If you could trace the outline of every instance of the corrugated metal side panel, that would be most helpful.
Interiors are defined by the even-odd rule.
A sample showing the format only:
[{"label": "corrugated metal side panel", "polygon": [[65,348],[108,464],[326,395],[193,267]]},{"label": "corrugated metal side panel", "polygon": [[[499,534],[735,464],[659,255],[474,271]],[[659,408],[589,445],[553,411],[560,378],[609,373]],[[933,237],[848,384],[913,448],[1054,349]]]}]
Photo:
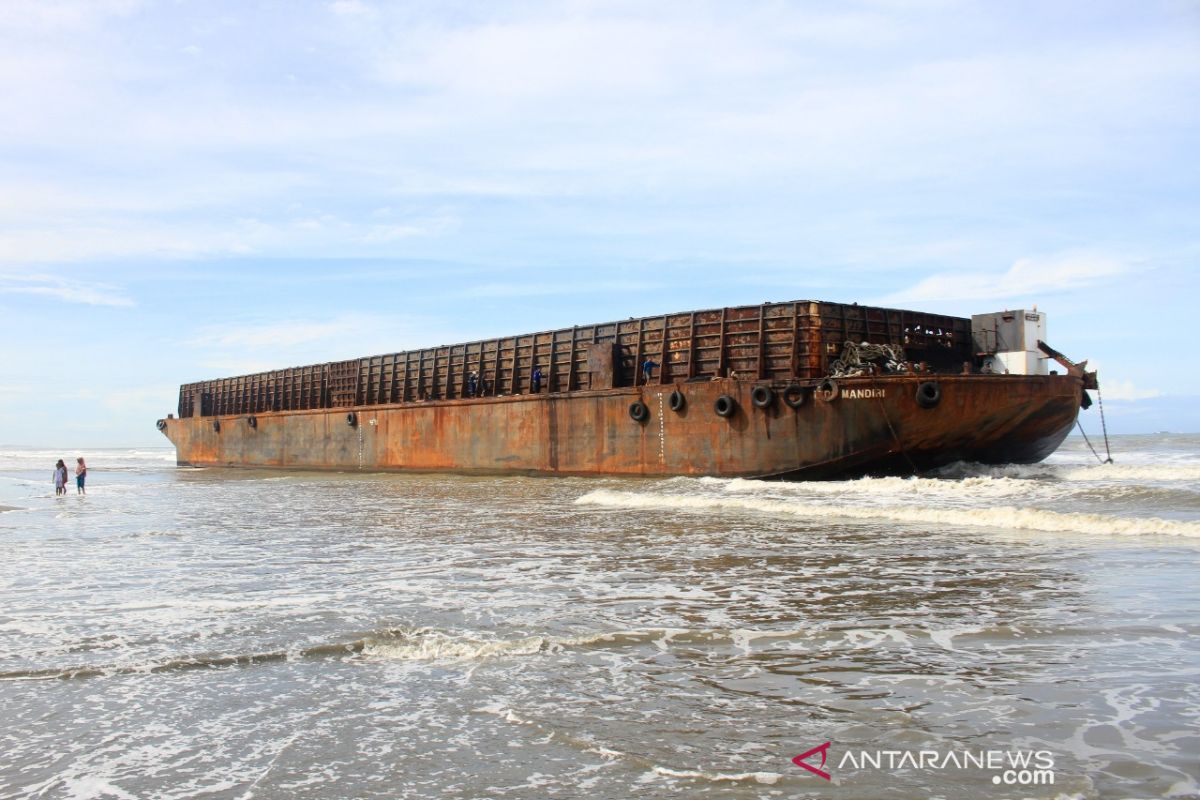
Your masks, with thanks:
[{"label": "corrugated metal side panel", "polygon": [[728,377],[768,381],[815,380],[826,374],[829,362],[839,357],[846,341],[890,344],[903,347],[910,359],[949,368],[972,357],[970,321],[964,318],[810,300],[704,310],[641,318],[389,354],[186,384],[180,387],[179,416],[249,414],[267,411],[354,407],[467,397],[469,374],[476,372],[479,397],[531,393],[535,368],[541,369],[540,392],[562,392],[588,388],[587,349],[594,343],[612,342],[619,346],[616,385],[636,386],[648,383],[641,365],[648,360],[654,362],[649,384]]}]

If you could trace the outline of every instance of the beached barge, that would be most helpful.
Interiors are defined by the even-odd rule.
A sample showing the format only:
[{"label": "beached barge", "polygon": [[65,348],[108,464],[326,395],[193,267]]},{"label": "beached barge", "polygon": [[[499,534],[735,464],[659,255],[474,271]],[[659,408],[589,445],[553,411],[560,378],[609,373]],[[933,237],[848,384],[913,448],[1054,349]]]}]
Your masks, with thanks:
[{"label": "beached barge", "polygon": [[[959,460],[1030,463],[1051,454],[1071,429],[1094,376],[1042,344],[1046,316],[1039,312],[1014,311],[964,318],[829,302],[799,301],[668,314],[183,384],[176,412],[156,424],[175,446],[180,465],[357,470],[407,470],[534,474],[690,475],[819,478],[866,472],[913,472]],[[1063,375],[1047,368],[1051,353],[1063,365]]]}]

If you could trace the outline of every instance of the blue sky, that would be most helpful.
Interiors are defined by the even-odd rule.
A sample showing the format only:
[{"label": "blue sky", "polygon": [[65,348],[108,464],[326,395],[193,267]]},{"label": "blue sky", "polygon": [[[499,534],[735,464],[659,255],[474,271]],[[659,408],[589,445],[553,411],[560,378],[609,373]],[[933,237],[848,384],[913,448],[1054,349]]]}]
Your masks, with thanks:
[{"label": "blue sky", "polygon": [[1200,380],[1191,351],[1200,298],[1200,6],[1194,2],[629,2],[185,2],[6,0],[0,12],[0,333],[0,443],[65,446],[162,444],[152,421],[173,409],[178,383],[228,374],[676,310],[809,297],[962,314],[1035,304],[1049,314],[1049,339],[1061,350],[1099,366],[1111,425],[1120,431],[1200,430]]}]

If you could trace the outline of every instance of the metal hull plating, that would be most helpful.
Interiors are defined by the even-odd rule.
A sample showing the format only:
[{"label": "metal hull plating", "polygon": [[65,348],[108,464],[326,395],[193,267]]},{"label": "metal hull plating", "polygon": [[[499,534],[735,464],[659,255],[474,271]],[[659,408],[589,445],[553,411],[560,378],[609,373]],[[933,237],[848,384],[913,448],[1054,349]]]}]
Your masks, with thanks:
[{"label": "metal hull plating", "polygon": [[[1031,463],[1052,453],[1073,426],[1080,406],[1082,379],[1073,376],[895,375],[842,379],[832,400],[810,391],[796,409],[783,402],[784,385],[771,385],[774,397],[762,408],[752,402],[752,392],[768,383],[727,379],[553,394],[533,394],[304,411],[270,412],[249,416],[207,416],[164,420],[163,431],[176,447],[180,465],[386,471],[436,471],[525,474],[827,478],[850,474],[924,471],[956,460]],[[941,399],[931,408],[917,401],[918,386],[935,379]],[[721,396],[732,397],[736,407],[728,417],[719,416],[713,408]],[[650,412],[642,422],[632,419],[629,407],[640,400]],[[678,412],[670,409],[671,391],[681,391],[687,402]]]}]

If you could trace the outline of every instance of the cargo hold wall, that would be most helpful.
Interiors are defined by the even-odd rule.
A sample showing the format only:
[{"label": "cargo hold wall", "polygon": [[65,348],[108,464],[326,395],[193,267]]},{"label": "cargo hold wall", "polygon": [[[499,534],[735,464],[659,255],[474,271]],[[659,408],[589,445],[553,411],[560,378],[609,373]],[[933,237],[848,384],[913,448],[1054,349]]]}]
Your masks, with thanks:
[{"label": "cargo hold wall", "polygon": [[[179,417],[243,414],[395,404],[471,397],[533,393],[535,368],[542,370],[539,391],[552,393],[646,384],[641,365],[647,359],[655,362],[650,385],[729,377],[777,382],[817,380],[826,374],[828,363],[839,356],[846,341],[902,346],[908,359],[955,368],[972,357],[971,323],[968,319],[908,311],[813,301],[796,301],[685,312],[366,357],[185,384],[179,389]],[[588,357],[600,343],[612,345],[611,374],[594,381]],[[472,371],[476,374],[474,395],[470,394]]]}]

